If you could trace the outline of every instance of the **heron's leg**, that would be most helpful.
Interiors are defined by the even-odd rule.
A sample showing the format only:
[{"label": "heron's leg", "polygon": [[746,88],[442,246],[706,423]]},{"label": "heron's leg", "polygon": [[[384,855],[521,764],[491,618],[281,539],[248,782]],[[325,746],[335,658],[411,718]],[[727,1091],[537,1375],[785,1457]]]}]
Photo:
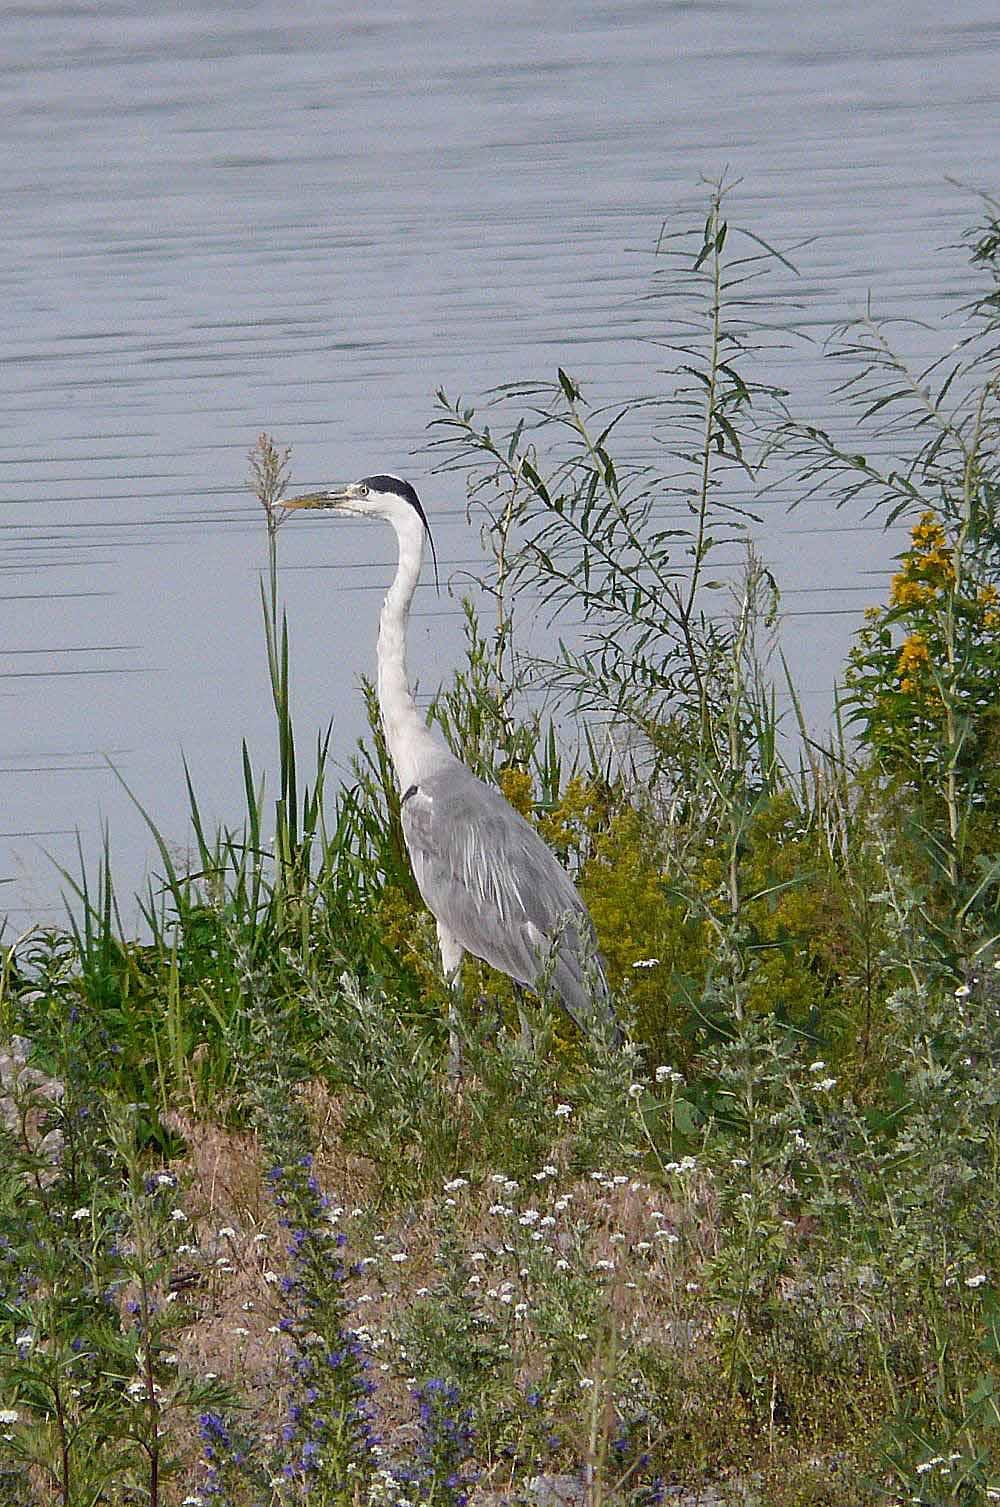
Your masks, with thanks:
[{"label": "heron's leg", "polygon": [[522,1051],[529,1056],[534,1054],[535,1047],[534,1034],[525,1005],[526,992],[524,986],[514,981],[513,990],[519,1021],[519,1040]]},{"label": "heron's leg", "polygon": [[448,1076],[453,1083],[460,1081],[462,1076],[462,1051],[459,1024],[459,1004],[461,997],[461,964],[463,949],[453,936],[439,923],[437,930],[444,977],[449,989],[449,1031]]}]

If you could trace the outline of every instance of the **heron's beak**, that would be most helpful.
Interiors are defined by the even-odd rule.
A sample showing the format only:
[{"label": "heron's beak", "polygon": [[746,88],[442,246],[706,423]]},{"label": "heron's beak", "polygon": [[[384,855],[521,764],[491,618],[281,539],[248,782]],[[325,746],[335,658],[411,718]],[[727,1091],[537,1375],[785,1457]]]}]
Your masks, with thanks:
[{"label": "heron's beak", "polygon": [[324,489],[296,497],[283,499],[282,506],[289,510],[308,509],[335,509],[350,506],[355,489],[353,485]]}]

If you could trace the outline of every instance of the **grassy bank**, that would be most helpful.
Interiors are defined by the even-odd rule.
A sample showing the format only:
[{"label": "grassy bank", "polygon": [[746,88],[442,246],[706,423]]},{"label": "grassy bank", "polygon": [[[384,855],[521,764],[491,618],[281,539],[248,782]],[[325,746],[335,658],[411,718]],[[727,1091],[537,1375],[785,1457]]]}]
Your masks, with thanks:
[{"label": "grassy bank", "polygon": [[[831,349],[845,411],[842,435],[805,422],[766,377],[770,248],[728,222],[718,193],[696,231],[661,240],[652,291],[653,328],[682,331],[652,397],[606,412],[569,376],[506,388],[478,407],[440,394],[431,453],[463,474],[484,541],[490,621],[467,609],[467,657],[430,711],[458,753],[532,820],[574,873],[591,909],[631,1042],[622,1052],[588,1041],[540,1004],[525,1047],[508,981],[466,962],[465,1082],[448,1086],[446,1009],[433,940],[404,856],[396,792],[375,721],[347,780],[332,780],[321,737],[304,779],[288,703],[294,662],[280,596],[280,503],[289,458],[262,439],[251,467],[269,545],[261,598],[279,752],[273,801],[243,749],[246,821],[239,831],[209,831],[189,780],[195,865],[182,868],[158,833],[162,872],[144,901],[147,942],[122,934],[109,855],[98,874],[76,877],[71,927],[7,939],[0,955],[0,1044],[6,1126],[0,1168],[0,1495],[10,1505],[344,1503],[457,1506],[470,1500],[796,1504],[972,1504],[1000,1498],[998,1249],[1000,1245],[1000,742],[999,226],[993,205],[966,239],[975,285],[940,365],[914,374],[874,320],[844,330]],[[911,531],[885,603],[872,604],[845,665],[834,736],[779,726],[776,693],[791,690],[770,644],[781,586],[747,543],[756,512],[779,481],[813,506],[862,502]],[[524,654],[520,612],[538,598],[584,625],[549,663]],[[624,435],[641,426],[660,462],[630,463]],[[534,710],[540,681],[556,699],[552,719]]]}]

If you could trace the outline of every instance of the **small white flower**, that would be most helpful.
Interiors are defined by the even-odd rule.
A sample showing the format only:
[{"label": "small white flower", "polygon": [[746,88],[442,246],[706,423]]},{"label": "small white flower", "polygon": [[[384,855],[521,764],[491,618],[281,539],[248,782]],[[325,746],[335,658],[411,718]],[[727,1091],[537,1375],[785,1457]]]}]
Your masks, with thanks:
[{"label": "small white flower", "polygon": [[642,1096],[644,1089],[642,1083],[634,1082],[629,1085],[628,1094],[629,1098],[637,1099]]},{"label": "small white flower", "polygon": [[836,1077],[829,1077],[817,1081],[816,1087],[819,1091],[828,1092],[836,1085],[837,1081]]},{"label": "small white flower", "polygon": [[987,1280],[986,1273],[979,1273],[965,1278],[965,1285],[969,1288],[977,1288],[983,1285]]},{"label": "small white flower", "polygon": [[182,1507],[204,1507],[204,1498],[194,1495],[187,1495],[182,1502]]},{"label": "small white flower", "polygon": [[519,1218],[519,1223],[523,1226],[530,1226],[538,1222],[540,1216],[538,1209],[527,1209]]},{"label": "small white flower", "polygon": [[614,1261],[607,1259],[599,1259],[594,1264],[595,1270],[611,1271],[614,1270]]},{"label": "small white flower", "polygon": [[971,992],[970,986],[967,984],[962,984],[954,990],[954,997],[957,999],[963,999],[968,997]]},{"label": "small white flower", "polygon": [[810,1064],[809,1071],[813,1073],[822,1072],[826,1067],[826,1062],[823,1060],[817,1060]]},{"label": "small white flower", "polygon": [[405,1262],[408,1258],[407,1253],[403,1252],[396,1252],[391,1255],[391,1260],[393,1263],[400,1264]]},{"label": "small white flower", "polygon": [[564,1258],[560,1258],[555,1263],[556,1270],[565,1271],[569,1269],[570,1262]]},{"label": "small white flower", "polygon": [[623,1186],[627,1184],[629,1180],[627,1176],[622,1174],[616,1174],[611,1180],[612,1186]]},{"label": "small white flower", "polygon": [[82,1206],[72,1213],[71,1218],[73,1221],[78,1222],[89,1218],[91,1214],[90,1208],[86,1206]]},{"label": "small white flower", "polygon": [[187,1217],[181,1209],[176,1208],[171,1211],[170,1218],[172,1222],[179,1223],[187,1222]]},{"label": "small white flower", "polygon": [[461,1177],[457,1177],[443,1184],[445,1193],[452,1193],[468,1186],[468,1179]]},{"label": "small white flower", "polygon": [[635,1247],[636,1253],[645,1253],[652,1249],[651,1241],[639,1241]]},{"label": "small white flower", "polygon": [[234,1228],[230,1226],[223,1226],[218,1232],[218,1238],[235,1238],[236,1232]]},{"label": "small white flower", "polygon": [[642,970],[652,968],[658,966],[660,962],[659,958],[649,957],[651,958],[640,959],[633,962],[632,967],[635,970]]},{"label": "small white flower", "polygon": [[554,1216],[549,1214],[542,1217],[540,1221],[540,1226],[546,1228],[554,1226],[557,1222]]},{"label": "small white flower", "polygon": [[30,1331],[26,1330],[15,1336],[15,1342],[16,1348],[20,1351],[29,1351],[33,1348],[35,1341],[34,1334]]},{"label": "small white flower", "polygon": [[175,1176],[168,1172],[161,1171],[155,1175],[155,1180],[160,1186],[175,1187],[177,1180]]},{"label": "small white flower", "polygon": [[581,1390],[588,1390],[594,1388],[594,1382],[592,1378],[584,1377],[579,1379],[578,1385]]},{"label": "small white flower", "polygon": [[178,1365],[178,1357],[174,1352],[162,1354],[161,1359],[164,1365],[173,1366]]},{"label": "small white flower", "polygon": [[2,1409],[0,1412],[0,1425],[13,1425],[19,1420],[19,1414],[16,1409]]},{"label": "small white flower", "polygon": [[487,1258],[484,1252],[476,1251],[470,1254],[468,1259],[472,1263],[478,1264],[485,1262]]},{"label": "small white flower", "polygon": [[473,1274],[468,1280],[468,1285],[473,1286],[479,1286],[482,1282],[482,1277],[478,1274]]},{"label": "small white flower", "polygon": [[232,1328],[231,1332],[234,1336],[241,1337],[249,1337],[250,1332],[247,1328],[240,1326]]},{"label": "small white flower", "polygon": [[556,1118],[567,1119],[573,1114],[572,1106],[566,1103],[561,1103],[556,1106],[554,1113]]},{"label": "small white flower", "polygon": [[430,1290],[427,1286],[423,1286],[416,1289],[416,1296],[421,1297],[429,1296]]}]

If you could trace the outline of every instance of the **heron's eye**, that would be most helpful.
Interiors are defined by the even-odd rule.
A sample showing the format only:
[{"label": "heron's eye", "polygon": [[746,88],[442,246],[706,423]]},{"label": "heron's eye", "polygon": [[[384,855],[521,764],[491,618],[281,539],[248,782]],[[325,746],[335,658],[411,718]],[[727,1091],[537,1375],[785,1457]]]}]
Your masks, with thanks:
[{"label": "heron's eye", "polygon": [[360,484],[358,488],[358,495],[362,497],[367,497],[369,494],[369,487],[364,484]]}]

